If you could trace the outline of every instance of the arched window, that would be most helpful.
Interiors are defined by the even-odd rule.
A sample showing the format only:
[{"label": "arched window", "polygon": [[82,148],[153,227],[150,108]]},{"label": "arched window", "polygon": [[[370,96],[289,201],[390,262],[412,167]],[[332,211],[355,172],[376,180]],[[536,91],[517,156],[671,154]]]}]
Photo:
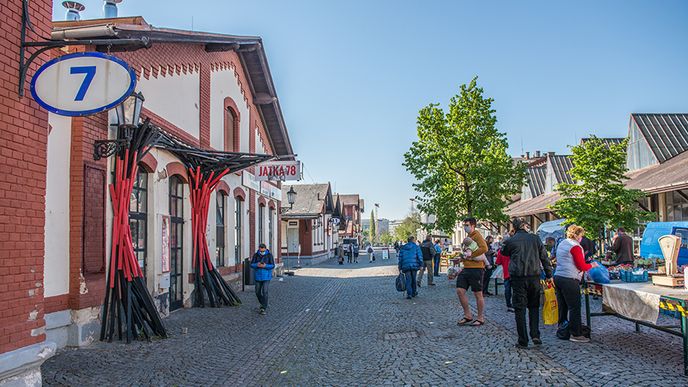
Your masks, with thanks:
[{"label": "arched window", "polygon": [[130,199],[130,212],[129,220],[133,246],[136,257],[147,282],[147,200],[148,174],[143,168],[139,168]]},{"label": "arched window", "polygon": [[236,110],[231,106],[226,106],[224,116],[224,151],[239,151],[239,116]]},{"label": "arched window", "polygon": [[183,304],[183,245],[184,207],[184,184],[182,179],[178,175],[174,175],[169,178],[169,196],[170,228],[170,287],[169,291],[170,295],[170,311],[180,308]]},{"label": "arched window", "polygon": [[237,196],[235,199],[235,228],[234,232],[235,240],[235,265],[239,265],[241,263],[242,245],[242,239],[243,237],[242,233],[243,221],[242,223],[243,215],[243,204],[244,202],[242,198]]},{"label": "arched window", "polygon": [[225,266],[225,242],[226,238],[225,231],[225,209],[226,195],[222,192],[217,192],[216,199],[216,261],[218,267]]}]

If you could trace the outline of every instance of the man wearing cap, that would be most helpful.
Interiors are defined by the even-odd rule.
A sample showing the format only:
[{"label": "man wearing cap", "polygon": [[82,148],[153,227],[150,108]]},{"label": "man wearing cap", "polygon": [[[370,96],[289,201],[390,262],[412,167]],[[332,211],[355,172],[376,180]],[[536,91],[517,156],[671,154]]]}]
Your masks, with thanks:
[{"label": "man wearing cap", "polygon": [[[552,267],[545,248],[539,237],[529,232],[529,227],[523,219],[517,218],[511,222],[515,234],[506,241],[502,250],[502,254],[510,257],[508,270],[513,294],[513,301],[518,337],[517,348],[527,348],[529,340],[528,333],[534,345],[541,345],[539,326],[541,282],[540,284],[540,275],[543,270],[547,279],[552,280]],[[529,322],[529,331],[526,325],[526,309],[528,310]]]},{"label": "man wearing cap", "polygon": [[268,305],[268,287],[269,283],[272,278],[272,272],[275,266],[274,259],[269,250],[267,249],[265,244],[261,243],[257,252],[253,255],[250,266],[254,269],[255,291],[256,295],[260,304],[259,314],[265,315]]}]

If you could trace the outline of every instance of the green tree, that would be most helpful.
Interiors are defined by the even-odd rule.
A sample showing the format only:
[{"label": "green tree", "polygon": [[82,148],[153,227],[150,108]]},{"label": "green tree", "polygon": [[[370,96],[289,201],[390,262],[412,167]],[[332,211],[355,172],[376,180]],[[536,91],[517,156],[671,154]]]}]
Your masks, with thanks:
[{"label": "green tree", "polygon": [[376,220],[374,216],[374,212],[371,210],[370,220],[369,237],[370,238],[368,238],[371,243],[375,243],[377,238],[376,231]]},{"label": "green tree", "polygon": [[384,245],[389,245],[393,244],[395,240],[397,240],[393,235],[388,232],[387,232],[380,234],[380,243],[382,243]]},{"label": "green tree", "polygon": [[566,218],[568,224],[575,224],[583,227],[591,238],[603,240],[605,228],[621,226],[628,229],[638,228],[639,223],[651,219],[653,215],[639,208],[638,201],[646,195],[640,190],[633,190],[625,188],[623,181],[628,170],[626,166],[626,151],[628,139],[618,144],[608,144],[593,135],[589,140],[572,147],[572,158],[573,166],[569,172],[575,183],[563,183],[556,186],[562,197],[552,208],[561,216]]},{"label": "green tree", "polygon": [[417,232],[421,227],[420,216],[417,212],[413,212],[405,218],[402,221],[394,230],[394,235],[397,240],[401,241],[406,242],[409,236],[417,236]]},{"label": "green tree", "polygon": [[501,222],[509,220],[504,212],[510,196],[519,193],[525,180],[525,166],[521,163],[515,163],[507,153],[508,144],[505,134],[496,129],[495,111],[492,107],[493,98],[484,98],[482,88],[477,86],[477,76],[467,85],[461,85],[459,94],[451,98],[447,114],[436,104],[431,104],[420,110],[417,120],[418,140],[413,142],[409,151],[405,153],[403,165],[419,181],[413,185],[419,194],[416,198],[419,209],[425,213],[437,215],[434,228],[448,232],[465,216],[472,216],[485,221]]}]

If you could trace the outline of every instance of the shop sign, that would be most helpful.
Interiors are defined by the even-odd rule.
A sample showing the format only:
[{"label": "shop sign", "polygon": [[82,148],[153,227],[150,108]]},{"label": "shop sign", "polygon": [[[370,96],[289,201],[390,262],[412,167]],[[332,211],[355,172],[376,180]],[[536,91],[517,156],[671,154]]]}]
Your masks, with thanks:
[{"label": "shop sign", "polygon": [[257,180],[256,182],[255,176],[251,173],[243,170],[242,175],[242,185],[252,190],[260,192],[260,184]]},{"label": "shop sign", "polygon": [[69,116],[85,116],[108,110],[119,104],[134,92],[136,81],[135,71],[124,61],[116,57],[97,52],[83,52],[61,56],[49,61],[40,67],[32,79],[30,89],[33,97],[39,105],[50,112],[60,115]]},{"label": "shop sign", "polygon": [[300,161],[270,161],[259,164],[256,168],[257,171],[256,180],[261,181],[276,181],[299,180],[301,179],[301,165]]}]

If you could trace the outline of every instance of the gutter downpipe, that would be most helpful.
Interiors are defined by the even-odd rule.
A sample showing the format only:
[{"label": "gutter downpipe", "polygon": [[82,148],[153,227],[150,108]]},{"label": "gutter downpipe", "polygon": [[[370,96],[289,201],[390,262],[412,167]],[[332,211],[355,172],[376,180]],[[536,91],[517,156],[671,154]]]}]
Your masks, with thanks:
[{"label": "gutter downpipe", "polygon": [[114,25],[105,25],[103,26],[93,26],[78,28],[73,28],[56,30],[51,32],[51,39],[54,40],[86,39],[101,37],[116,37],[117,33]]}]

